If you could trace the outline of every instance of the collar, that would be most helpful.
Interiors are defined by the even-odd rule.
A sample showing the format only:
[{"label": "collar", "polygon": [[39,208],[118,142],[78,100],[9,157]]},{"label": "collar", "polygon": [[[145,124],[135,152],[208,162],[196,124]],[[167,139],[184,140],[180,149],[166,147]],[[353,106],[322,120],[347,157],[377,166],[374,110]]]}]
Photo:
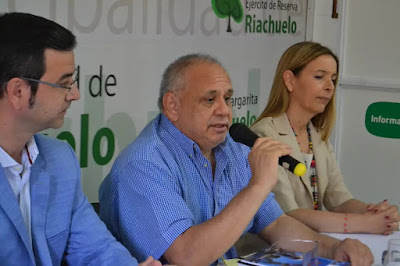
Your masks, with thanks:
[{"label": "collar", "polygon": [[[281,135],[288,135],[293,133],[293,130],[291,126],[287,117],[286,113],[283,113],[283,114],[272,118],[272,122],[276,129],[280,136]],[[311,121],[309,121],[308,125],[310,129],[311,135],[313,139],[313,143],[318,140],[319,143],[320,139],[320,138],[317,133],[318,132],[313,125]]]},{"label": "collar", "polygon": [[[31,138],[26,144],[22,153],[22,158],[26,157],[27,159],[29,155],[29,157],[32,164],[34,163],[39,153],[39,152],[34,136],[31,137]],[[9,154],[0,147],[0,165],[5,168],[10,167],[21,165],[13,159]],[[24,163],[23,161],[22,159],[22,163]]]},{"label": "collar", "polygon": [[286,113],[281,114],[283,115],[277,116],[272,118],[272,122],[279,134],[280,135],[287,135],[292,134],[293,131],[288,119]]}]

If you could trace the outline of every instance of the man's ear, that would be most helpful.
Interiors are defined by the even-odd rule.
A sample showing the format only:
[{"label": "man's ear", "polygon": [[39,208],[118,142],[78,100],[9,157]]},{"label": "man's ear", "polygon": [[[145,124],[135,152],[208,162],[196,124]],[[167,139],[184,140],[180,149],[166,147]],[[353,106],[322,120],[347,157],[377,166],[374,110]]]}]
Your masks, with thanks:
[{"label": "man's ear", "polygon": [[286,87],[289,92],[293,92],[294,88],[294,82],[296,77],[295,77],[294,73],[290,70],[285,70],[283,74],[283,80]]},{"label": "man's ear", "polygon": [[4,97],[7,97],[9,102],[12,104],[15,109],[21,109],[24,104],[27,100],[28,99],[29,101],[31,91],[29,87],[29,84],[20,78],[11,78],[7,83]]},{"label": "man's ear", "polygon": [[163,99],[163,103],[164,113],[167,117],[167,118],[173,122],[177,122],[179,119],[179,113],[178,109],[179,105],[179,100],[177,96],[172,92],[168,92],[164,95]]}]

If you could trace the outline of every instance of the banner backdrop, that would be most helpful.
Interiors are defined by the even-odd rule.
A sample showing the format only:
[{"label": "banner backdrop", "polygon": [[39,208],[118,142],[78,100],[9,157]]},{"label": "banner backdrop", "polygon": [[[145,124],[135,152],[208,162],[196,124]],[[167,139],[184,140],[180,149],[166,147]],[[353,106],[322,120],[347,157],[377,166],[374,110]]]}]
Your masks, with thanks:
[{"label": "banner backdrop", "polygon": [[48,130],[42,133],[67,141],[75,150],[81,165],[83,189],[91,202],[98,202],[98,188],[110,169],[115,158],[139,133],[148,122],[158,114],[157,101],[161,76],[168,64],[181,55],[194,52],[203,52],[217,57],[223,64],[231,77],[234,90],[232,101],[234,121],[249,125],[254,121],[266,104],[277,62],[285,49],[294,43],[305,40],[306,31],[307,0],[268,0],[262,1],[240,0],[89,0],[82,1],[66,0],[2,0],[0,4],[1,12],[19,11],[33,13],[53,20],[65,26],[77,36],[78,46],[75,51],[76,63],[79,73],[78,83],[82,94],[81,100],[72,105],[66,116],[64,126],[56,130]]}]

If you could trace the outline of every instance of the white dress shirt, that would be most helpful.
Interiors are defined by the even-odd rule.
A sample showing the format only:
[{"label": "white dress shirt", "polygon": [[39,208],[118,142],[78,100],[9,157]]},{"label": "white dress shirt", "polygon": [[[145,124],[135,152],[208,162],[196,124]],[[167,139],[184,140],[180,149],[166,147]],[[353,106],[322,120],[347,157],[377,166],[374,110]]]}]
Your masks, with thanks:
[{"label": "white dress shirt", "polygon": [[22,152],[21,165],[17,162],[6,152],[0,147],[0,165],[5,169],[5,174],[16,197],[19,203],[20,208],[22,216],[25,222],[26,228],[32,245],[31,226],[31,210],[30,187],[29,181],[30,173],[30,168],[34,162],[37,157],[39,153],[34,137],[32,137],[30,141],[26,145]]}]

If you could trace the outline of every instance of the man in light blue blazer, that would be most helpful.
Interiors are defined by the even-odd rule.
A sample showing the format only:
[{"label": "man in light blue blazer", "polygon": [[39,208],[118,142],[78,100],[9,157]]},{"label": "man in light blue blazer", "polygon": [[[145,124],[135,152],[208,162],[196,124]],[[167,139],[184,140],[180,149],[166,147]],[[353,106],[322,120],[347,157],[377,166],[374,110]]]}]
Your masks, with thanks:
[{"label": "man in light blue blazer", "polygon": [[[76,44],[75,36],[68,30],[49,20],[29,14],[17,13],[8,13],[0,16],[0,194],[0,265],[7,265],[137,265],[137,261],[131,255],[111,234],[100,220],[81,189],[80,168],[73,150],[67,143],[35,133],[48,128],[58,128],[62,126],[65,114],[72,102],[80,98],[80,93],[76,84],[74,55],[73,50]],[[159,261],[149,258],[142,265],[150,266],[160,265]]]}]

